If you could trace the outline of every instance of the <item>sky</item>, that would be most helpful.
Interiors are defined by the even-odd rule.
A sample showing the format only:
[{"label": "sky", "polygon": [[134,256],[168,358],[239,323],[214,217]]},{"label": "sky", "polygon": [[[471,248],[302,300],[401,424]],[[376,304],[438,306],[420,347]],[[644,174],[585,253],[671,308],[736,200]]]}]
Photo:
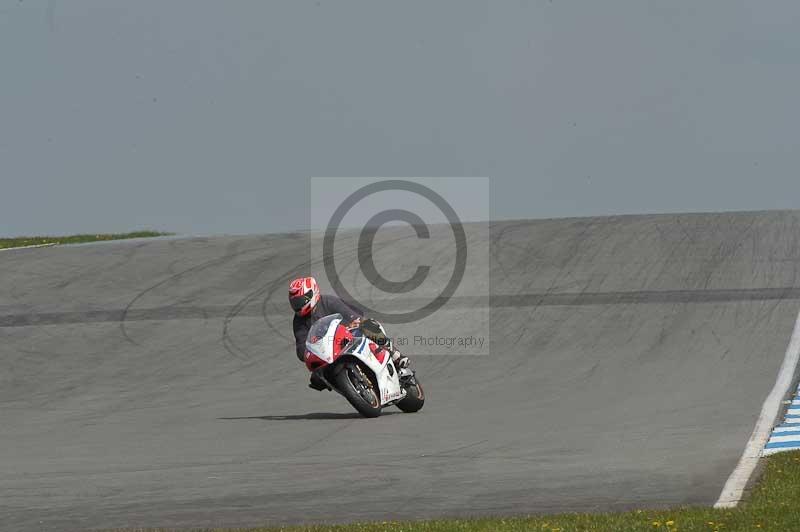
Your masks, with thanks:
[{"label": "sky", "polygon": [[641,213],[795,208],[800,206],[800,31],[800,3],[792,1],[485,1],[388,1],[0,0],[0,236],[156,229],[188,234],[261,233],[300,229],[309,225],[310,177],[488,177],[491,184],[491,218],[498,219]]}]

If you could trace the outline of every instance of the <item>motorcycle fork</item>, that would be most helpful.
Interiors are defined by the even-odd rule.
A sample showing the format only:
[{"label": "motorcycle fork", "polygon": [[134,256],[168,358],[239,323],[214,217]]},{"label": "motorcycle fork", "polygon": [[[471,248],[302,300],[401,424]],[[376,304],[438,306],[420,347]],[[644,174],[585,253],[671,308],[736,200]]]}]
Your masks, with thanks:
[{"label": "motorcycle fork", "polygon": [[325,368],[321,368],[315,371],[316,376],[326,385],[329,391],[333,391],[335,389],[328,378],[326,374]]}]

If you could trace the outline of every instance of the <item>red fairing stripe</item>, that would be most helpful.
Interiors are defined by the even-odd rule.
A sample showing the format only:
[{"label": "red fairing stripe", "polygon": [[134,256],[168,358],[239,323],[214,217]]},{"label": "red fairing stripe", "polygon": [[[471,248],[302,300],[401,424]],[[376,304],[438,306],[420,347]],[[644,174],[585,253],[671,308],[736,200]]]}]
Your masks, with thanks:
[{"label": "red fairing stripe", "polygon": [[337,327],[334,337],[334,349],[333,360],[336,361],[342,352],[342,348],[346,345],[353,340],[353,336],[351,332],[345,327],[340,324]]},{"label": "red fairing stripe", "polygon": [[305,355],[305,363],[309,371],[313,371],[321,367],[326,365],[327,363],[312,353],[307,351]]},{"label": "red fairing stripe", "polygon": [[379,363],[383,364],[385,358],[387,353],[383,348],[379,346],[374,343],[370,342],[370,348],[372,352],[375,357],[379,362]]}]

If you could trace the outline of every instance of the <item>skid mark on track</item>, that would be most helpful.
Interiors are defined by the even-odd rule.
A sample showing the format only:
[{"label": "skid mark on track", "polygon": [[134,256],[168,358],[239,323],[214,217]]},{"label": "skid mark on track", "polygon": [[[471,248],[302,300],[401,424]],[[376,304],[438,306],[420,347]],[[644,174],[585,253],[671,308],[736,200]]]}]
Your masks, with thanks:
[{"label": "skid mark on track", "polygon": [[227,314],[224,319],[221,337],[222,343],[227,352],[236,358],[245,359],[249,359],[253,357],[235,343],[230,333],[230,325],[233,319],[240,314],[242,310],[250,304],[250,302],[256,299],[266,292],[273,283],[271,282],[253,291],[243,298],[232,307]]},{"label": "skid mark on track", "polygon": [[77,282],[93,278],[103,272],[110,272],[115,270],[119,267],[128,264],[140,249],[150,244],[149,242],[142,242],[142,243],[131,245],[129,250],[124,253],[122,258],[106,265],[102,265],[91,268],[77,268],[81,272],[51,285],[50,289],[55,290],[62,290]]},{"label": "skid mark on track", "polygon": [[[488,305],[492,308],[520,308],[546,306],[565,306],[651,304],[717,303],[759,301],[774,302],[759,320],[767,320],[783,300],[800,300],[800,287],[697,290],[678,290],[617,292],[547,293],[514,294],[513,298],[497,295],[490,296]],[[262,286],[247,295],[235,305],[175,306],[166,306],[141,309],[117,309],[84,311],[40,312],[0,315],[0,328],[82,323],[188,319],[232,318],[240,316],[262,316],[271,330],[278,335],[287,338],[285,331],[276,327],[267,316],[286,313],[281,310],[271,312],[263,303],[258,311],[245,311],[247,305],[260,295],[266,294],[266,301],[270,300],[277,289],[283,287],[283,279]],[[487,304],[485,296],[454,296],[448,302],[448,306],[454,308],[470,308]],[[395,303],[399,307],[431,301],[423,298],[395,298],[374,301],[381,304]],[[286,279],[301,269],[299,267],[288,270],[281,276]],[[138,344],[134,340],[128,339],[130,343]]]},{"label": "skid mark on track", "polygon": [[267,251],[271,247],[260,247],[227,254],[182,270],[142,290],[132,299],[128,303],[124,308],[119,319],[121,332],[126,341],[134,345],[141,345],[128,334],[125,323],[133,305],[151,291],[176,281],[187,275],[201,271],[208,268],[222,264],[233,258],[250,253]]}]

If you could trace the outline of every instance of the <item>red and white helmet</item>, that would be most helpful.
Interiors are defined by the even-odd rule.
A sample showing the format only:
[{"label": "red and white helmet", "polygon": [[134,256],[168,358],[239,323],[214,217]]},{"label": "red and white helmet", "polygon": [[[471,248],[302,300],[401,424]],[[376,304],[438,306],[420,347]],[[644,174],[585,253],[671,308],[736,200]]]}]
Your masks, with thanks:
[{"label": "red and white helmet", "polygon": [[319,301],[320,297],[320,291],[319,286],[314,277],[304,277],[292,280],[289,286],[289,301],[292,308],[298,316],[306,316],[310,314]]}]

